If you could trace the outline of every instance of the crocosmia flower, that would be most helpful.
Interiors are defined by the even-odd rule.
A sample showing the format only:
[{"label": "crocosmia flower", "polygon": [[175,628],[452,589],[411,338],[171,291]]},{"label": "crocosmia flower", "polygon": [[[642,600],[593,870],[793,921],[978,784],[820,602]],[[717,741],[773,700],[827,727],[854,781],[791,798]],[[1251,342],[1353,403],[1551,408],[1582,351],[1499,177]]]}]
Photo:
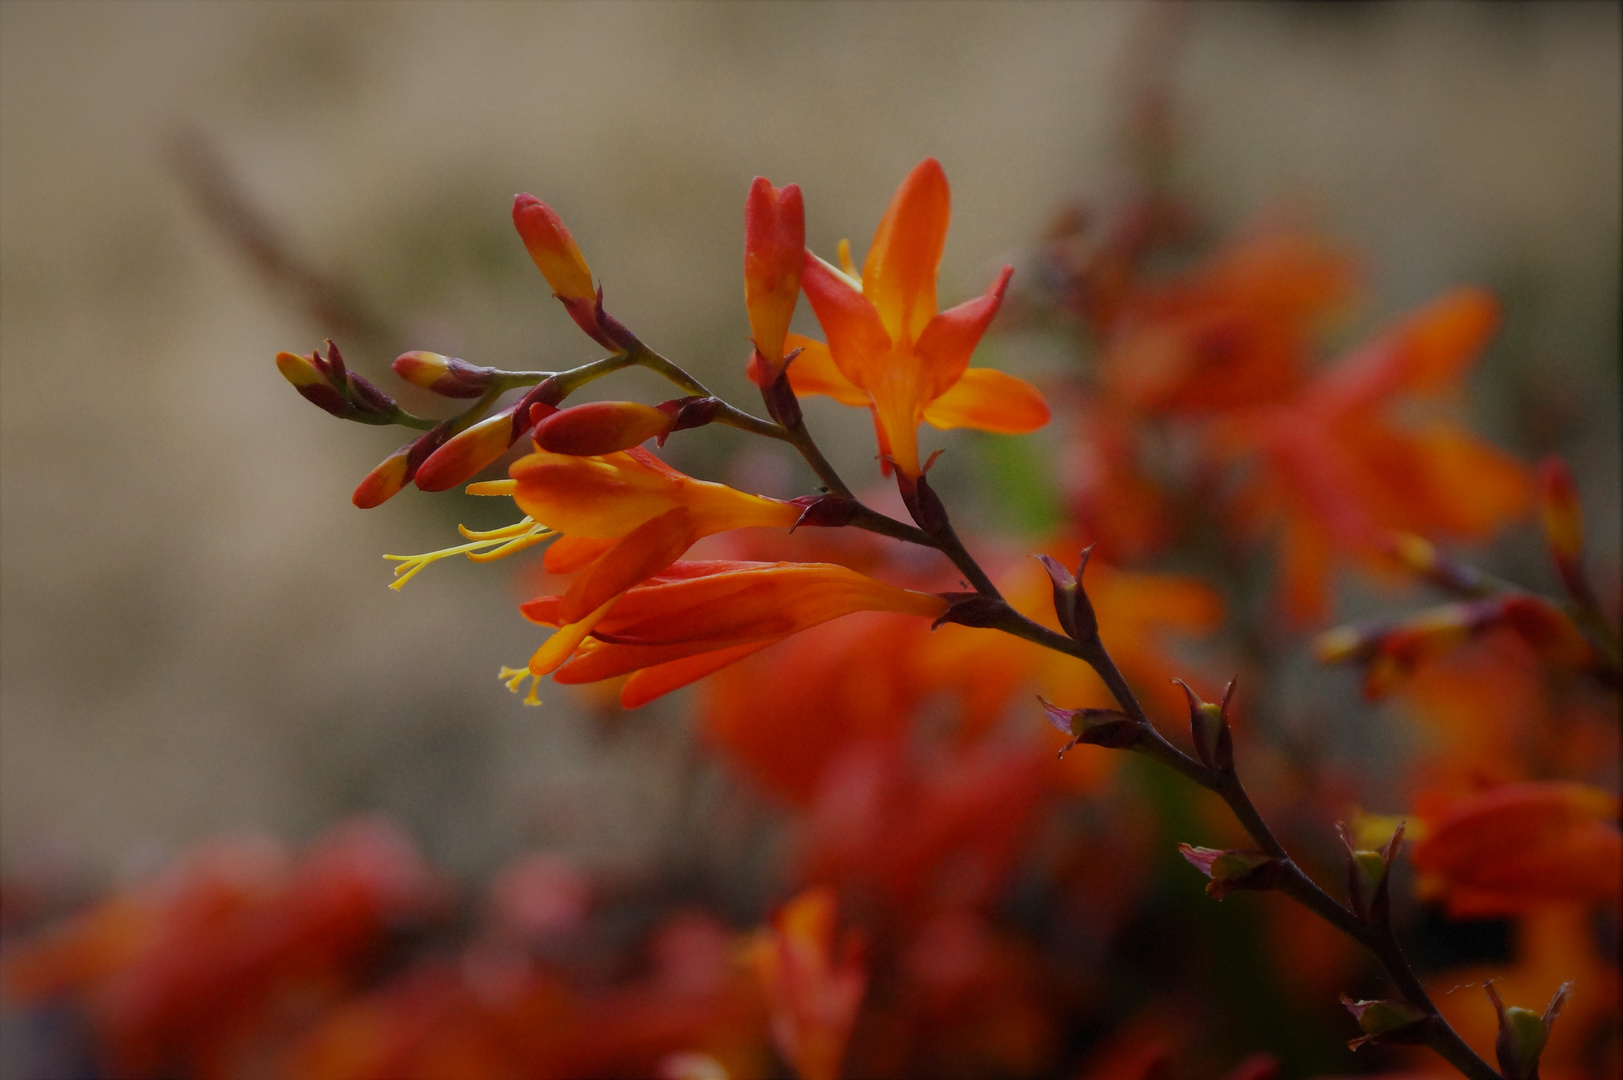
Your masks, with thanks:
[{"label": "crocosmia flower", "polygon": [[521,606],[530,620],[559,628],[532,660],[528,673],[540,676],[556,669],[554,682],[584,684],[635,672],[622,691],[622,704],[635,707],[714,672],[791,635],[839,617],[861,611],[887,611],[935,619],[948,608],[940,596],[894,587],[840,565],[817,563],[722,561],[676,563],[611,599],[582,622],[582,610],[597,598],[582,600],[572,596],[582,579],[578,578],[562,596],[544,596]]},{"label": "crocosmia flower", "polygon": [[559,632],[542,645],[521,673],[544,677],[565,661],[627,590],[670,566],[698,539],[718,532],[758,526],[792,527],[802,510],[794,504],[747,494],[726,486],[689,477],[639,449],[598,456],[573,456],[540,450],[513,463],[510,481],[472,487],[478,493],[509,493],[532,520],[545,523],[550,531],[563,534],[548,552],[547,567],[555,572],[579,571],[559,600],[556,613]]},{"label": "crocosmia flower", "polygon": [[1026,433],[1047,423],[1049,410],[1037,389],[1025,381],[994,370],[968,368],[970,356],[999,307],[1013,268],[1005,266],[984,295],[944,311],[937,311],[936,280],[950,215],[949,190],[941,165],[931,157],[906,177],[881,221],[858,279],[849,263],[844,272],[807,252],[801,284],[829,341],[825,344],[790,334],[788,345],[803,351],[789,366],[790,380],[798,394],[822,393],[848,404],[869,406],[874,412],[882,459],[909,480],[922,474],[916,431],[921,420],[940,428],[969,427],[1004,433]]}]

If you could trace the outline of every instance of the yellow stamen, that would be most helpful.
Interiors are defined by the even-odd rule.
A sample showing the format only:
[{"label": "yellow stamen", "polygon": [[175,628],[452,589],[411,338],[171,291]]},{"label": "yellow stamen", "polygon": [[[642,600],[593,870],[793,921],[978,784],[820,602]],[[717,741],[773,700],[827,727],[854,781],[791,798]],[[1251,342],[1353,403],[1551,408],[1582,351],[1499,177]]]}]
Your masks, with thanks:
[{"label": "yellow stamen", "polygon": [[466,493],[474,495],[491,496],[510,496],[516,491],[517,481],[510,479],[502,479],[475,483],[467,485],[465,489]]},{"label": "yellow stamen", "polygon": [[526,678],[532,679],[530,691],[523,700],[524,705],[538,706],[542,703],[537,695],[540,677],[533,675],[527,667],[514,668],[503,665],[500,669],[499,677],[513,694],[519,693]]},{"label": "yellow stamen", "polygon": [[861,277],[852,259],[850,243],[848,239],[841,239],[838,244],[837,253],[841,269],[850,279],[860,287]]},{"label": "yellow stamen", "polygon": [[527,516],[519,522],[509,526],[483,532],[458,527],[463,536],[470,538],[469,543],[422,554],[406,556],[384,555],[386,559],[399,563],[395,570],[396,580],[389,587],[397,592],[413,577],[428,565],[443,558],[460,554],[466,555],[471,561],[488,562],[510,555],[556,535],[549,527],[535,522]]}]

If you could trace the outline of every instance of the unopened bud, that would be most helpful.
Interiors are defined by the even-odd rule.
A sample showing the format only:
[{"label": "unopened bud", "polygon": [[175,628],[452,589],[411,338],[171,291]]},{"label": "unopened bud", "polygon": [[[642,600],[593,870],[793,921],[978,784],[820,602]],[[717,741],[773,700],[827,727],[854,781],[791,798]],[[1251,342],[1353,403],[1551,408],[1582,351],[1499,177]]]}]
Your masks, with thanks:
[{"label": "unopened bud", "polygon": [[534,437],[537,446],[551,452],[576,456],[592,456],[612,453],[634,447],[653,437],[662,437],[674,429],[675,415],[662,409],[629,401],[609,401],[583,404],[559,410],[544,419],[536,426]]},{"label": "unopened bud", "polygon": [[430,454],[417,471],[415,478],[417,486],[424,491],[445,490],[465,481],[498,459],[512,444],[513,410],[509,409],[493,415],[472,425],[450,438]]},{"label": "unopened bud", "polygon": [[1069,735],[1071,739],[1059,752],[1060,758],[1079,742],[1114,749],[1124,749],[1136,744],[1141,734],[1141,722],[1126,714],[1115,710],[1091,708],[1066,710],[1039,697],[1039,701],[1052,725],[1063,734]]},{"label": "unopened bud", "polygon": [[1370,1000],[1353,1000],[1342,994],[1341,1002],[1353,1015],[1364,1035],[1348,1042],[1349,1047],[1355,1049],[1366,1044],[1386,1045],[1391,1044],[1410,1044],[1424,1041],[1431,1029],[1431,1014],[1404,1002],[1380,999]]},{"label": "unopened bud", "polygon": [[1264,852],[1251,850],[1226,850],[1179,844],[1179,853],[1192,865],[1208,876],[1207,893],[1221,902],[1230,891],[1273,889],[1279,881],[1281,864],[1278,859]]},{"label": "unopened bud", "polygon": [[409,351],[397,357],[392,366],[396,374],[406,381],[445,397],[458,398],[477,398],[487,391],[495,374],[495,368],[475,366],[460,359],[426,351]]},{"label": "unopened bud", "polygon": [[317,365],[315,356],[307,357],[283,351],[277,354],[276,361],[278,369],[291,385],[307,400],[335,416],[345,419],[353,410],[346,397],[332,385],[324,371]]},{"label": "unopened bud", "polygon": [[745,295],[749,319],[757,352],[763,363],[759,365],[760,386],[764,390],[784,371],[784,345],[800,290],[801,272],[805,257],[804,214],[801,190],[792,184],[776,189],[765,177],[755,177],[746,201]]},{"label": "unopened bud", "polygon": [[562,300],[594,301],[596,296],[590,269],[573,238],[558,216],[546,203],[526,193],[515,196],[512,214],[515,225],[534,263],[543,274],[557,297]]},{"label": "unopened bud", "polygon": [[307,357],[285,352],[278,353],[276,360],[279,371],[306,399],[339,418],[377,425],[393,423],[399,411],[395,401],[363,377],[349,372],[336,345],[329,339],[326,343],[326,356],[314,351]]},{"label": "unopened bud", "polygon": [[1191,736],[1199,760],[1209,768],[1227,772],[1233,769],[1232,736],[1229,719],[1229,706],[1237,683],[1232,679],[1226,687],[1221,704],[1204,702],[1182,679],[1173,679],[1185,692],[1190,709]]},{"label": "unopened bud", "polygon": [[1557,990],[1542,1015],[1521,1007],[1505,1006],[1493,984],[1489,981],[1484,988],[1495,1008],[1498,1019],[1498,1033],[1496,1041],[1496,1054],[1505,1080],[1537,1080],[1539,1060],[1554,1022],[1564,1005],[1572,984],[1564,983]]},{"label": "unopened bud", "polygon": [[381,505],[414,479],[422,465],[430,455],[446,441],[450,432],[450,422],[443,422],[399,448],[363,478],[352,495],[352,503],[359,508],[368,509]]},{"label": "unopened bud", "polygon": [[590,269],[570,233],[550,207],[527,193],[514,197],[513,220],[531,257],[546,278],[554,293],[580,328],[600,344],[617,352],[625,352],[636,342],[633,335],[603,311],[601,288],[593,289]]}]

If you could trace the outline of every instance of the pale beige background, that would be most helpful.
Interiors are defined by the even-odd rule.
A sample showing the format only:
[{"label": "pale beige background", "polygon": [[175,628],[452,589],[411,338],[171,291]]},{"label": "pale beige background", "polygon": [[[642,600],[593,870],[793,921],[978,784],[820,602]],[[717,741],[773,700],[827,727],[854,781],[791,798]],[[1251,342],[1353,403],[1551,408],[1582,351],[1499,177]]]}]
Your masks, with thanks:
[{"label": "pale beige background", "polygon": [[[298,400],[270,366],[277,349],[309,349],[327,331],[262,287],[184,200],[160,155],[168,132],[192,124],[215,140],[257,201],[305,254],[343,273],[418,344],[504,365],[581,362],[593,353],[553,305],[509,229],[508,199],[530,189],[562,210],[627,323],[740,396],[742,194],[756,172],[805,187],[813,246],[866,237],[899,177],[927,153],[942,158],[955,189],[943,295],[981,288],[991,264],[1026,245],[1065,198],[1111,196],[1120,177],[1113,134],[1127,40],[1145,13],[1139,4],[406,4],[8,3],[0,4],[0,512],[0,856],[54,848],[105,868],[219,829],[259,825],[301,836],[348,809],[380,808],[404,818],[440,861],[471,873],[525,842],[565,843],[601,859],[636,853],[672,805],[665,762],[682,750],[674,709],[606,738],[557,690],[543,711],[521,709],[492,676],[534,647],[503,569],[445,564],[393,595],[380,553],[440,546],[466,503],[410,493],[365,515],[347,505],[354,481],[399,440],[336,422]],[[1620,67],[1618,7],[1601,5],[1196,6],[1177,79],[1186,182],[1230,225],[1285,199],[1367,252],[1378,286],[1371,319],[1469,279],[1505,290],[1510,325],[1484,376],[1489,423],[1514,444],[1563,439],[1581,463],[1601,543],[1616,549]],[[838,456],[857,469],[868,454],[860,427]],[[351,356],[361,370],[381,373],[388,356]]]}]

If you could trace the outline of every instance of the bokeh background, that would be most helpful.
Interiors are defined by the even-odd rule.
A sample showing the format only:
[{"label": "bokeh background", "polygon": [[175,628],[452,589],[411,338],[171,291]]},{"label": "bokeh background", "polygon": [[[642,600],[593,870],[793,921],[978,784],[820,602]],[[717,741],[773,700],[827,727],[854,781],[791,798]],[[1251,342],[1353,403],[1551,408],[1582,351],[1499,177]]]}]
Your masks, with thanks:
[{"label": "bokeh background", "polygon": [[[562,850],[592,865],[629,865],[667,838],[691,754],[680,702],[614,718],[557,688],[540,711],[522,708],[493,678],[537,640],[515,611],[512,567],[442,563],[394,595],[383,555],[443,547],[457,522],[496,524],[473,498],[409,493],[365,514],[348,505],[351,487],[399,438],[335,422],[293,395],[270,363],[278,349],[309,350],[335,329],[265,277],[199,204],[200,176],[222,174],[298,259],[343,283],[371,322],[342,344],[351,365],[389,387],[386,363],[402,347],[426,348],[504,367],[568,367],[594,354],[557,308],[510,228],[511,194],[532,190],[565,215],[623,320],[729,397],[747,402],[740,260],[743,193],[756,173],[806,190],[810,245],[826,253],[846,234],[861,246],[899,178],[927,154],[943,160],[955,195],[942,295],[969,296],[1000,260],[1020,261],[1067,202],[1109,204],[1122,188],[1124,104],[1147,71],[1167,74],[1178,140],[1175,179],[1222,230],[1270,213],[1296,215],[1363,255],[1372,291],[1354,326],[1367,328],[1460,282],[1491,287],[1506,303],[1506,327],[1471,384],[1478,426],[1515,452],[1567,454],[1585,495],[1594,551],[1619,550],[1620,11],[1615,4],[1196,5],[1177,14],[1145,4],[127,4],[5,1],[0,16],[0,861],[57,863],[85,881],[128,873],[202,836],[253,827],[298,840],[354,810],[380,810],[404,823],[436,864],[473,879],[532,845]],[[679,463],[788,495],[804,488],[794,466],[721,439],[673,449]],[[867,431],[816,407],[842,469],[869,469]],[[1029,343],[1004,346],[1007,366],[1038,375],[1053,358]],[[717,798],[752,799],[724,775],[705,775]],[[666,394],[634,378],[612,393]]]}]

